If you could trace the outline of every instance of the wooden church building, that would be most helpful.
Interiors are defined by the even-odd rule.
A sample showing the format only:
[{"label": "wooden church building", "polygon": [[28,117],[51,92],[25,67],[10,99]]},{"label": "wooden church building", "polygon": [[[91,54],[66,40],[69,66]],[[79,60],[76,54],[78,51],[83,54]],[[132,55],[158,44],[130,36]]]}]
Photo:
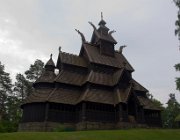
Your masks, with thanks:
[{"label": "wooden church building", "polygon": [[[34,91],[24,102],[21,106],[23,113],[21,122],[19,125],[19,131],[52,131],[59,126],[62,126],[66,128],[71,128],[77,130],[104,129],[115,129],[131,127],[161,127],[161,110],[153,104],[153,103],[147,96],[148,90],[131,77],[134,70],[123,54],[122,51],[125,46],[121,46],[118,51],[115,49],[116,41],[111,34],[115,31],[109,31],[109,27],[106,27],[106,22],[101,18],[98,29],[93,23],[89,22],[93,29],[92,37],[90,42],[86,42],[84,35],[79,30],[75,30],[80,34],[82,40],[82,44],[79,55],[70,54],[62,51],[59,48],[59,54],[56,66],[52,59],[52,55],[46,64],[44,73],[33,83]],[[55,69],[59,69],[59,73],[55,75]]]}]

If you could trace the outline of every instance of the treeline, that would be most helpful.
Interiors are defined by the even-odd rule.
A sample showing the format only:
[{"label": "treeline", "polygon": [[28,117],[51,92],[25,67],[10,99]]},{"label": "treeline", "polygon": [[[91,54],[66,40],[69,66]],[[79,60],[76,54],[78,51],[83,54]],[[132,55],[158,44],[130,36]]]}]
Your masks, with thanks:
[{"label": "treeline", "polygon": [[177,101],[174,93],[170,93],[169,96],[169,98],[165,106],[163,106],[163,104],[158,100],[154,98],[153,98],[152,94],[148,93],[147,92],[147,96],[154,104],[154,105],[160,108],[161,108],[162,112],[161,113],[162,123],[162,127],[165,128],[180,128],[180,103]]},{"label": "treeline", "polygon": [[27,70],[22,74],[23,73],[19,73],[16,75],[16,79],[14,83],[12,83],[12,80],[9,73],[6,72],[5,69],[4,65],[0,62],[0,132],[14,132],[18,130],[18,125],[21,119],[22,113],[20,106],[23,102],[23,101],[28,95],[32,93],[34,89],[33,89],[32,85],[35,80],[41,75],[43,71],[44,64],[41,60],[37,60],[33,63],[35,64],[30,65],[29,69]]},{"label": "treeline", "polygon": [[[32,93],[34,89],[32,85],[35,80],[43,73],[44,69],[43,70],[44,64],[41,60],[37,60],[34,62],[35,63],[30,65],[29,69],[24,72],[23,74],[19,73],[16,75],[16,79],[14,83],[13,84],[9,73],[6,72],[5,69],[4,65],[0,62],[0,132],[14,132],[18,130],[18,125],[21,120],[22,112],[20,106],[23,102],[26,97]],[[157,106],[161,108],[162,108],[162,120],[163,128],[177,128],[178,126],[178,121],[180,121],[180,105],[177,101],[175,97],[175,94],[171,94],[169,95],[169,99],[167,102],[167,106],[163,107],[162,103],[159,101],[153,98],[152,94],[147,94],[148,98]]]}]

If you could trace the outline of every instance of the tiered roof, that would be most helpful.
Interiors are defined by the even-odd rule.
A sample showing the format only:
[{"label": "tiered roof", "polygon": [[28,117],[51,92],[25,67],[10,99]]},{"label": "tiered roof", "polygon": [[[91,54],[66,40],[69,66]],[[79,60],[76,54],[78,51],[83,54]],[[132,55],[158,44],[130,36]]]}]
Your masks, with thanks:
[{"label": "tiered roof", "polygon": [[[131,75],[134,70],[133,68],[122,53],[114,50],[114,56],[104,55],[100,53],[100,48],[97,42],[101,41],[101,40],[109,42],[113,45],[117,43],[111,35],[111,33],[108,33],[109,29],[105,26],[106,22],[102,19],[99,24],[100,26],[98,30],[93,24],[94,29],[93,36],[92,35],[91,43],[83,42],[80,53],[79,55],[76,55],[63,52],[60,50],[56,66],[59,70],[59,74],[55,75],[54,71],[55,65],[53,61],[51,56],[50,60],[46,64],[44,73],[39,77],[35,83],[36,87],[35,91],[25,100],[25,104],[35,102],[52,102],[57,103],[70,104],[74,105],[84,101],[108,104],[115,105],[121,103],[127,103],[129,96],[139,91],[144,94],[141,96],[136,96],[138,100],[140,105],[144,106],[145,109],[157,109],[150,101],[145,95],[148,90],[138,83],[138,82],[131,78],[125,86],[121,87],[120,84],[123,75],[127,72]],[[38,84],[42,83],[48,83],[54,84],[54,88],[38,88]],[[61,86],[56,87],[57,82],[60,86],[65,84],[69,86],[69,88]],[[93,66],[95,66],[105,70],[103,71],[95,69]],[[90,86],[95,85],[97,86]]]}]

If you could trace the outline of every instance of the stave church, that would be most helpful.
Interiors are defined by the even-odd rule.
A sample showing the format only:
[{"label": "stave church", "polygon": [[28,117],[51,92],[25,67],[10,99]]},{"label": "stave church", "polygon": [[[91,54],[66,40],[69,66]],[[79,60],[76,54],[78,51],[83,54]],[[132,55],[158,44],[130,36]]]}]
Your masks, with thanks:
[{"label": "stave church", "polygon": [[[112,35],[115,31],[114,30],[110,31],[102,17],[97,27],[91,22],[89,22],[93,30],[91,40],[88,42],[80,31],[76,30],[82,39],[82,43],[79,55],[62,52],[60,47],[58,58],[56,64],[54,62],[51,56],[44,68],[45,69],[41,76],[33,84],[34,92],[27,97],[21,106],[23,113],[21,121],[19,125],[19,131],[52,131],[60,126],[74,130],[115,129],[141,127],[145,128],[150,127],[161,127],[161,109],[154,104],[147,96],[148,90],[135,80],[132,76],[134,69],[123,54],[123,48],[127,46],[121,46],[118,51],[114,49],[117,42]],[[60,72],[55,73],[55,69]]]}]

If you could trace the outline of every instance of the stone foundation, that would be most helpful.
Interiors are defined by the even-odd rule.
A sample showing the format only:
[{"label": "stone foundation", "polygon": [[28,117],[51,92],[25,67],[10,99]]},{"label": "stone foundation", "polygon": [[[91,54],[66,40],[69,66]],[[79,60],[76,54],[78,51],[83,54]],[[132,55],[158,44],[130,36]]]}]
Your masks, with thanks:
[{"label": "stone foundation", "polygon": [[49,122],[28,122],[26,123],[20,123],[19,126],[18,131],[36,131],[40,132],[43,131],[41,132],[50,131],[58,131],[55,129],[63,129],[59,127],[68,128],[70,128],[75,130],[76,128],[75,129],[75,124],[69,123],[65,123],[61,124],[63,123]]},{"label": "stone foundation", "polygon": [[115,124],[114,123],[110,123],[96,122],[80,122],[76,124],[76,130],[96,130],[111,129],[115,129]]},{"label": "stone foundation", "polygon": [[116,129],[120,129],[137,128],[148,128],[148,126],[144,124],[140,124],[125,122],[112,123],[94,122],[89,122],[85,121],[87,122],[81,122],[74,124],[76,123],[64,123],[46,122],[34,122],[20,123],[19,126],[19,131],[45,131],[57,131],[61,129],[68,130],[103,130]]},{"label": "stone foundation", "polygon": [[126,122],[120,122],[116,123],[116,129],[123,129],[136,128],[147,128],[149,127],[145,124],[141,124]]}]

